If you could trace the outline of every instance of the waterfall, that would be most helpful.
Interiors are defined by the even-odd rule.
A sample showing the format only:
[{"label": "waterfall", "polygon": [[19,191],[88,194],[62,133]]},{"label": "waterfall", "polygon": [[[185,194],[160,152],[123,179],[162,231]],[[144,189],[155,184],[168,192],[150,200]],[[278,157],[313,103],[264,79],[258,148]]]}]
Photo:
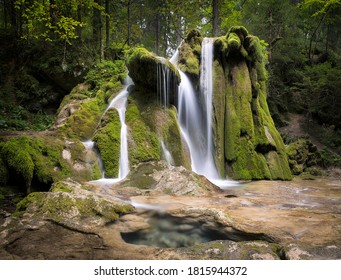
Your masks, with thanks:
[{"label": "waterfall", "polygon": [[117,178],[105,178],[104,168],[102,174],[102,179],[96,180],[96,182],[105,183],[113,183],[118,182],[124,179],[128,175],[129,171],[128,147],[127,132],[127,126],[125,122],[125,115],[127,103],[127,99],[129,94],[128,87],[133,84],[131,79],[128,75],[127,79],[127,83],[123,90],[112,100],[106,109],[103,115],[111,108],[115,108],[118,112],[121,126],[120,137],[120,144],[119,167],[119,173]]},{"label": "waterfall", "polygon": [[128,93],[129,95],[128,89],[129,83],[111,102],[108,107],[107,110],[111,108],[115,108],[118,112],[121,125],[120,138],[120,148],[119,167],[119,171],[118,180],[122,180],[128,175],[129,171],[128,147],[127,140],[127,126],[125,123],[125,115],[127,103]]},{"label": "waterfall", "polygon": [[161,139],[160,142],[162,150],[163,155],[166,161],[169,165],[174,165],[174,160],[170,152],[166,147],[163,141]]},{"label": "waterfall", "polygon": [[[206,133],[205,137],[206,147],[205,151],[206,155],[206,159],[212,166],[214,165],[213,156],[213,145],[212,122],[212,106],[213,84],[213,38],[204,38],[202,45],[201,59],[200,80],[200,91],[202,98],[205,102],[204,103],[204,108],[203,108],[206,113]],[[210,177],[217,177],[218,175],[215,168],[210,168]]]},{"label": "waterfall", "polygon": [[82,143],[87,151],[91,151],[95,153],[97,157],[97,160],[100,171],[102,175],[102,178],[104,178],[104,168],[102,160],[99,153],[97,149],[95,149],[95,143],[93,141],[89,140],[83,142]]},{"label": "waterfall", "polygon": [[[213,38],[205,38],[202,43],[200,86],[200,98],[199,98],[186,74],[179,69],[181,77],[181,82],[179,86],[178,97],[178,119],[181,133],[189,148],[190,153],[192,170],[197,173],[204,176],[216,185],[222,188],[236,185],[236,182],[223,179],[219,176],[214,160],[214,151],[212,127],[212,108],[213,86]],[[176,65],[178,50],[169,61]]]},{"label": "waterfall", "polygon": [[[170,100],[169,100],[171,88],[170,83],[171,79],[170,77],[171,73],[169,69],[168,68],[164,66],[166,59],[162,57],[158,57],[158,58],[162,63],[157,65],[157,100],[160,106],[163,110],[164,118],[166,118],[167,114],[166,110],[170,103]],[[166,160],[169,165],[174,165],[174,161],[172,156],[170,152],[165,145],[163,137],[161,132],[161,135],[159,135],[159,139],[163,154],[165,160]]]}]

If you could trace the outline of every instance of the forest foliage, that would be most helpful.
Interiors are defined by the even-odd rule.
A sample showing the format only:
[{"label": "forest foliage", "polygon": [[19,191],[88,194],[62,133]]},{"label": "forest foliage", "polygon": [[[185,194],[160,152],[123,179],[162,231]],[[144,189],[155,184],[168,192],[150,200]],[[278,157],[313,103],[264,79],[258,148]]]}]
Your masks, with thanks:
[{"label": "forest foliage", "polygon": [[[272,115],[277,125],[285,124],[285,114],[289,111],[303,113],[314,119],[326,128],[340,135],[341,125],[341,93],[340,89],[341,63],[341,0],[187,0],[67,0],[0,0],[0,58],[1,62],[0,71],[0,129],[13,129],[17,130],[30,129],[40,130],[49,126],[53,120],[53,114],[65,94],[78,83],[83,81],[90,68],[107,60],[122,60],[126,51],[132,47],[144,47],[158,55],[169,57],[191,29],[198,29],[203,36],[224,36],[231,26],[242,25],[266,43],[268,54],[268,100]],[[338,146],[337,139],[332,145]]]}]

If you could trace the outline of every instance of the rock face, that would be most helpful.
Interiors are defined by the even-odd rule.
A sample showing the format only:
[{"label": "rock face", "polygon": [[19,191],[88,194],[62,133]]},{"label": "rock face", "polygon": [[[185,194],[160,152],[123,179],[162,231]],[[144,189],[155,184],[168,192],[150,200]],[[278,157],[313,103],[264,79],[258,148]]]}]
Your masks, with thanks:
[{"label": "rock face", "polygon": [[[215,161],[218,171],[222,177],[228,176],[234,179],[275,179],[288,180],[292,178],[284,145],[271,117],[266,100],[266,88],[267,72],[265,68],[267,54],[264,45],[257,37],[250,35],[244,27],[232,27],[226,36],[214,38],[213,85],[213,111],[212,118],[214,139]],[[158,58],[144,49],[139,48],[131,51],[126,63],[136,86],[131,95],[135,100],[140,112],[149,112],[141,106],[148,100],[149,105],[156,100],[160,102],[160,89],[158,85],[165,86],[161,91],[164,102],[160,104],[168,107],[170,103],[176,105],[177,95],[176,86],[179,81],[177,70],[166,60]],[[187,36],[179,48],[178,67],[190,77],[194,86],[198,90],[198,84],[200,73],[202,36],[199,31],[193,30]],[[178,160],[179,164],[186,166],[186,156],[183,148],[171,152]],[[180,136],[167,142],[173,147],[183,147]],[[160,65],[170,73],[168,78],[160,74]],[[148,128],[159,130],[149,122]],[[168,133],[162,134],[158,133],[159,139]],[[138,128],[133,127],[132,133]]]},{"label": "rock face", "polygon": [[[267,73],[265,68],[266,58],[266,52],[265,47],[257,37],[250,35],[244,27],[232,27],[226,36],[215,38],[214,43],[213,82],[213,124],[216,166],[221,176],[227,175],[235,179],[291,179],[291,172],[289,167],[284,145],[271,117],[266,100],[266,87]],[[200,52],[198,57],[201,42],[199,33],[192,31],[179,49],[179,58],[180,66],[188,73],[197,75],[199,71]],[[197,79],[192,79],[193,83],[197,83]],[[196,61],[196,63],[189,63],[189,61]]]},{"label": "rock face", "polygon": [[182,165],[189,168],[189,159],[182,143],[175,107],[180,76],[178,70],[167,60],[147,51],[142,48],[137,48],[131,50],[126,61],[130,76],[133,80],[135,85],[129,89],[130,91],[129,100],[126,112],[126,122],[129,130],[128,143],[129,164],[133,166],[139,163],[154,160],[159,160],[164,156],[161,150],[161,145],[160,141],[163,141],[173,158],[175,166]]}]

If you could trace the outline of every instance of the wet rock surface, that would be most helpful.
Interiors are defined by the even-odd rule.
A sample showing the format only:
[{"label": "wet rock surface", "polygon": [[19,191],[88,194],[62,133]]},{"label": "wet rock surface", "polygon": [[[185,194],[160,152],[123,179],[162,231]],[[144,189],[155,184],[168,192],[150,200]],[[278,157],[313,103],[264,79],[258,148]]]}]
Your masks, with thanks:
[{"label": "wet rock surface", "polygon": [[[154,186],[149,192],[142,191],[131,182],[130,190],[122,196],[123,184],[127,187],[129,181],[103,186],[92,184],[83,185],[70,181],[55,187],[53,192],[45,194],[44,203],[30,202],[20,215],[13,215],[4,219],[0,229],[0,259],[7,259],[337,259],[341,258],[341,181],[330,179],[317,179],[312,181],[294,180],[290,182],[274,181],[261,181],[242,184],[224,191],[209,189],[196,196],[176,193],[177,185],[169,195],[169,190],[161,190]],[[57,207],[63,197],[67,199],[88,199],[92,197],[92,211],[86,211],[80,206],[64,211],[48,211],[47,203],[55,201]],[[131,203],[136,209],[118,213],[114,218],[111,214],[118,205],[127,207]],[[191,242],[182,239],[187,235],[191,237]],[[148,243],[141,242],[141,236],[149,240]],[[129,234],[132,239],[123,238]],[[160,244],[161,237],[166,239]],[[204,233],[204,238],[197,238]],[[153,238],[147,236],[152,233]]]}]

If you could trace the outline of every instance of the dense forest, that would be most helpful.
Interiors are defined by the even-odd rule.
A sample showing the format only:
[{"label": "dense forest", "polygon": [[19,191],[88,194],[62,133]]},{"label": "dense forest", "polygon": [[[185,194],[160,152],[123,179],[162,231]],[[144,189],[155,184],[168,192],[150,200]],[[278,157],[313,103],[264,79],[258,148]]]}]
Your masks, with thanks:
[{"label": "dense forest", "polygon": [[271,113],[278,127],[287,125],[287,112],[293,112],[303,114],[319,125],[313,128],[316,137],[333,152],[340,154],[341,94],[340,90],[341,60],[340,52],[341,44],[341,0],[268,0],[264,1],[244,0],[198,0],[194,1],[164,0],[151,1],[147,0],[122,0],[118,1],[100,0],[42,0],[38,1],[24,0],[0,0],[0,25],[0,68],[0,130],[44,130],[52,124],[55,113],[63,97],[77,84],[86,79],[90,80],[89,69],[96,67],[108,76],[118,66],[113,61],[123,60],[127,50],[135,46],[142,46],[160,56],[170,57],[190,30],[197,29],[205,36],[220,36],[226,33],[231,26],[243,25],[253,34],[257,35],[267,47],[268,55],[267,69],[269,74],[267,95]]}]

